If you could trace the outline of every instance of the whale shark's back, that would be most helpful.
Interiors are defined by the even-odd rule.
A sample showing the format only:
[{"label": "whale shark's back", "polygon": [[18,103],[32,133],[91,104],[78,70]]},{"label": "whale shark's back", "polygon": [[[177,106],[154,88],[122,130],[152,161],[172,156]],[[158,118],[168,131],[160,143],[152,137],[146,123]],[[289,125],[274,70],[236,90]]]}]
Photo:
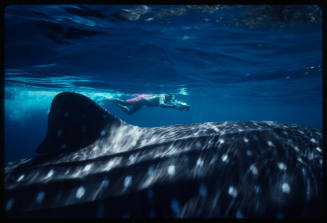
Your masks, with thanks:
[{"label": "whale shark's back", "polygon": [[[19,163],[7,166],[5,172],[5,209],[10,216],[55,217],[196,217],[234,217],[238,218],[255,217],[319,217],[323,215],[322,180],[322,145],[321,130],[273,122],[258,122],[254,121],[242,122],[209,123],[148,128],[142,128],[126,124],[84,96],[73,93],[62,93],[55,97],[51,107],[47,136],[40,150],[50,154]],[[59,154],[51,153],[63,144],[67,146]],[[81,131],[84,125],[87,131]],[[104,129],[107,133],[101,134]]]},{"label": "whale shark's back", "polygon": [[52,102],[50,112],[48,118],[48,125],[46,138],[35,151],[41,154],[47,154],[63,150],[76,150],[86,146],[92,143],[101,135],[101,131],[108,125],[119,125],[120,120],[108,112],[103,108],[87,97],[83,96],[83,95],[71,92],[64,92],[55,96]]}]

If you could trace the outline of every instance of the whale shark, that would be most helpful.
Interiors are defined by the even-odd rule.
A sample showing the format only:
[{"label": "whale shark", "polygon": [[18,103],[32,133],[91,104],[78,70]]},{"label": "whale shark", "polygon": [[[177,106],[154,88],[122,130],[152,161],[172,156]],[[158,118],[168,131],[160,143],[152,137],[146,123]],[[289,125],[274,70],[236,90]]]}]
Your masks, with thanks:
[{"label": "whale shark", "polygon": [[126,123],[89,98],[81,94],[70,92],[63,92],[53,97],[48,118],[48,126],[45,139],[36,150],[38,156],[17,161],[6,165],[4,175],[4,207],[6,215],[13,218],[24,217],[131,218],[150,218],[154,217],[177,218],[293,218],[322,217],[324,212],[323,187],[323,154],[321,129],[270,121],[249,121],[209,122],[197,124],[184,124],[156,127],[140,127]]}]

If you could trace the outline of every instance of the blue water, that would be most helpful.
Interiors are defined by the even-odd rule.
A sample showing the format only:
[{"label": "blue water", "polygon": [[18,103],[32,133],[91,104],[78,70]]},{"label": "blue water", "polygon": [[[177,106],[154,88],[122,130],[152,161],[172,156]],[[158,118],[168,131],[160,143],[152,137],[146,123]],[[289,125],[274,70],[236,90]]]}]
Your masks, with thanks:
[{"label": "blue water", "polygon": [[166,93],[175,94],[177,99],[187,102],[192,108],[188,111],[181,111],[156,107],[145,107],[131,115],[126,114],[113,104],[106,105],[108,110],[128,123],[148,127],[166,125],[208,122],[258,120],[269,120],[318,128],[322,128],[322,35],[321,12],[318,6],[271,6],[267,5],[231,6],[173,5],[165,6],[155,5],[14,5],[6,7],[5,14],[5,162],[37,155],[34,150],[45,137],[47,125],[47,117],[52,99],[58,93],[64,91],[73,91],[87,95],[99,103],[104,99],[116,95],[136,93]]}]

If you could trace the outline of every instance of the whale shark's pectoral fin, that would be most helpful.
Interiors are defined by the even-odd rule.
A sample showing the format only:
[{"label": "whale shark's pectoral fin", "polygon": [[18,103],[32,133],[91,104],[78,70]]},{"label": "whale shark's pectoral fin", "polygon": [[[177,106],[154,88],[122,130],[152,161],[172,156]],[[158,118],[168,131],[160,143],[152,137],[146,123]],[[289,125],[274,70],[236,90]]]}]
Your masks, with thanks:
[{"label": "whale shark's pectoral fin", "polygon": [[87,97],[73,92],[64,92],[55,96],[52,102],[50,112],[48,118],[48,127],[46,137],[44,140],[36,150],[37,153],[44,154],[67,150],[76,150],[91,144],[92,143],[103,134],[109,134],[107,130],[114,125],[119,125],[123,122],[111,114],[102,107]]}]

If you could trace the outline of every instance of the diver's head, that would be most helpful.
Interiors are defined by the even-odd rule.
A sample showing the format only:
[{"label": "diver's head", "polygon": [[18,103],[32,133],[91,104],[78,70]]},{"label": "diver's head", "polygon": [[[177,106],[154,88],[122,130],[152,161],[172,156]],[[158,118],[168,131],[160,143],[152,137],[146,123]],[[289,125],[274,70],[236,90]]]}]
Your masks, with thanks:
[{"label": "diver's head", "polygon": [[184,102],[178,101],[175,102],[175,107],[177,110],[184,111],[189,111],[190,107],[189,105]]},{"label": "diver's head", "polygon": [[175,96],[170,94],[164,94],[164,101],[167,102],[168,102],[175,99]]}]

